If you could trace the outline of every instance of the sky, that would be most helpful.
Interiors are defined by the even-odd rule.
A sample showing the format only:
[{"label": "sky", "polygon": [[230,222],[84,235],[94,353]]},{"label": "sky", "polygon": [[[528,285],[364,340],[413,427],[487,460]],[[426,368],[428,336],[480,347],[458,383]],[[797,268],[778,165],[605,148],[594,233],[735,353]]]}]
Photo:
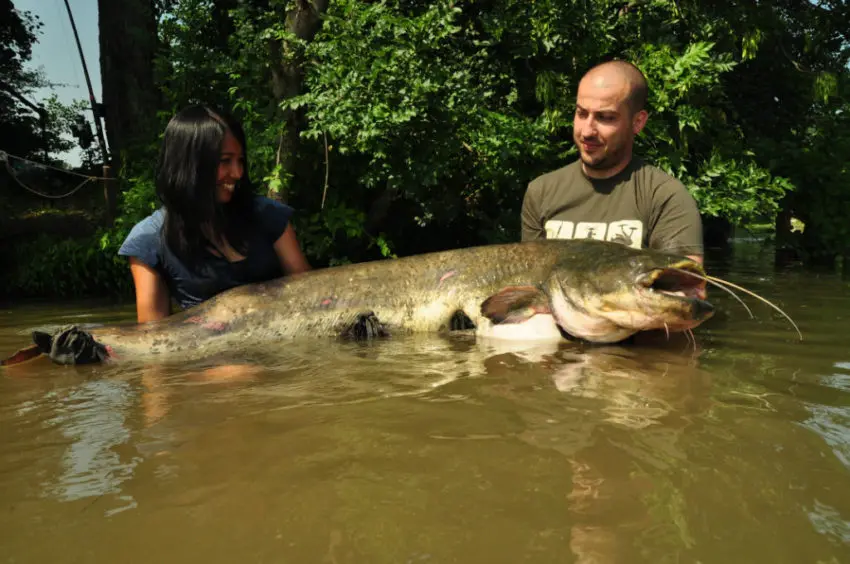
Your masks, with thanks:
[{"label": "sky", "polygon": [[[42,69],[48,81],[63,84],[52,89],[38,89],[30,100],[38,104],[54,92],[62,103],[69,103],[79,99],[88,100],[89,96],[82,64],[64,0],[12,0],[15,8],[23,12],[30,12],[40,19],[42,26],[32,50],[32,57],[27,66],[33,69]],[[68,0],[80,40],[95,98],[98,102],[102,102],[98,37],[97,0]],[[80,164],[79,149],[58,156],[72,165]],[[86,116],[94,129],[91,112],[87,111]]]}]

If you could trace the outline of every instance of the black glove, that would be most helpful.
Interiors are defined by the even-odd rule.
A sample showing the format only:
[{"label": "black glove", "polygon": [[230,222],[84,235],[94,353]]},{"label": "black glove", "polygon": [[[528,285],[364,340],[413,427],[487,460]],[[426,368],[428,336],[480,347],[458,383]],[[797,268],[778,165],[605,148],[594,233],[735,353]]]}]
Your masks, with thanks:
[{"label": "black glove", "polygon": [[105,346],[95,341],[90,334],[74,325],[62,326],[51,334],[39,331],[33,331],[32,336],[35,343],[41,352],[45,354],[57,364],[67,365],[97,363],[101,362],[109,356]]}]

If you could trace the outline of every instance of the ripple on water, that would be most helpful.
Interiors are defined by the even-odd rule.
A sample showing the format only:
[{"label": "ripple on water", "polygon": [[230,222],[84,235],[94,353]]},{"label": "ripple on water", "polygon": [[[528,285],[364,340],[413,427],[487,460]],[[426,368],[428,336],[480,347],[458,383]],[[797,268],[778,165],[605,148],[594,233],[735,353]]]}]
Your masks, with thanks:
[{"label": "ripple on water", "polygon": [[850,544],[850,522],[842,517],[838,510],[824,503],[815,498],[813,507],[808,511],[808,516],[816,530],[821,534],[829,536],[842,543],[846,544]]},{"label": "ripple on water", "polygon": [[806,403],[805,406],[811,414],[809,418],[799,424],[816,433],[830,446],[834,455],[850,471],[850,408],[841,406],[834,406]]},{"label": "ripple on water", "polygon": [[[310,561],[325,553],[340,561],[406,561],[415,556],[436,561],[496,561],[723,562],[850,562],[850,495],[847,489],[850,455],[850,364],[833,319],[850,314],[850,301],[834,287],[814,278],[804,295],[791,287],[802,279],[754,270],[742,278],[803,322],[807,340],[799,346],[783,321],[757,310],[755,323],[735,314],[698,330],[700,351],[677,347],[546,347],[530,352],[467,338],[402,338],[373,343],[283,343],[273,351],[236,351],[228,358],[161,367],[132,365],[54,370],[46,365],[18,380],[0,379],[0,421],[7,432],[0,437],[0,493],[11,509],[0,515],[0,524],[12,540],[3,551],[20,560],[153,561],[225,561],[233,553],[252,560]],[[17,347],[31,322],[1,317],[0,338]],[[254,362],[260,367],[243,378],[232,378],[223,367]],[[73,318],[71,309],[35,319],[43,325]],[[718,303],[739,307],[716,291]],[[39,541],[49,535],[58,549]]]},{"label": "ripple on water", "polygon": [[132,499],[121,495],[121,484],[131,478],[140,458],[123,456],[115,448],[130,442],[131,433],[125,424],[128,410],[136,401],[137,393],[129,383],[115,380],[92,380],[84,383],[58,398],[53,410],[54,414],[47,422],[48,426],[58,429],[69,442],[61,459],[61,471],[43,484],[43,495],[65,501],[74,501],[86,498],[97,498],[113,494],[119,507],[111,507],[106,511],[113,512],[135,506]]}]

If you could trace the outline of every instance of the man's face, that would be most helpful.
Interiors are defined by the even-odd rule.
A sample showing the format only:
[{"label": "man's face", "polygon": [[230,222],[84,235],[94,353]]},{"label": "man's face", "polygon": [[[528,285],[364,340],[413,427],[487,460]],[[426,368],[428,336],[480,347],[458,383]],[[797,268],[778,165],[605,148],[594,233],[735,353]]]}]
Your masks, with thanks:
[{"label": "man's face", "polygon": [[641,130],[646,121],[646,114],[643,110],[633,115],[626,102],[629,91],[629,85],[625,80],[603,75],[585,77],[579,85],[574,120],[574,140],[579,150],[580,157],[588,174],[594,176],[593,172],[603,175],[607,171],[615,170],[626,163],[630,159],[634,136]]}]

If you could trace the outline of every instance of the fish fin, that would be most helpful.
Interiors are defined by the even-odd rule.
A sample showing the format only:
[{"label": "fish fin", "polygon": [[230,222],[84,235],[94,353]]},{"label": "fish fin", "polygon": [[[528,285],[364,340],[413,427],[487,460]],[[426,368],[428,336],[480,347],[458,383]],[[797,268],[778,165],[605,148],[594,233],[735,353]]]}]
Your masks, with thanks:
[{"label": "fish fin", "polygon": [[8,358],[0,360],[0,365],[5,366],[23,363],[41,355],[43,351],[39,345],[35,344],[19,350]]},{"label": "fish fin", "polygon": [[91,334],[75,325],[69,325],[58,328],[53,334],[40,331],[33,331],[32,336],[35,346],[55,363],[65,365],[100,363],[110,356],[108,348],[95,340]]},{"label": "fish fin", "polygon": [[457,310],[450,319],[449,324],[450,331],[459,331],[463,330],[476,329],[476,325],[463,310]]},{"label": "fish fin", "polygon": [[33,331],[31,335],[34,343],[42,352],[46,354],[51,351],[53,341],[53,337],[48,333],[40,331]]},{"label": "fish fin", "polygon": [[341,335],[346,338],[356,340],[366,340],[381,337],[388,337],[389,333],[384,326],[373,312],[366,312],[358,315],[356,320],[342,331]]},{"label": "fish fin", "polygon": [[31,335],[34,344],[19,350],[9,357],[0,361],[0,365],[4,366],[22,363],[32,359],[42,354],[50,354],[53,344],[53,337],[48,333],[41,331],[33,331]]},{"label": "fish fin", "polygon": [[540,289],[533,286],[510,286],[504,288],[486,299],[481,306],[481,314],[489,319],[494,323],[520,323],[539,313],[550,313],[547,296]]}]

